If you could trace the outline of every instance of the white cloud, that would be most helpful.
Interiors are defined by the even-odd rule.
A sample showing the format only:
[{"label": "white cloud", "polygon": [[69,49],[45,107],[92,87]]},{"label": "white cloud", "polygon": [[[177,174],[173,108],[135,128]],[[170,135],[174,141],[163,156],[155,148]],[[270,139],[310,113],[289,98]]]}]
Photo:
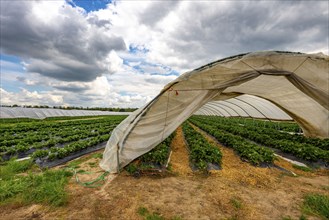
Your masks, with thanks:
[{"label": "white cloud", "polygon": [[[168,83],[177,77],[170,72],[176,71],[181,74],[192,69],[221,58],[245,52],[263,50],[284,50],[310,53],[321,52],[328,54],[329,6],[325,1],[181,1],[174,2],[158,1],[115,1],[106,8],[88,13],[81,8],[69,5],[64,1],[4,1],[1,8],[1,53],[10,54],[20,57],[23,61],[21,66],[5,61],[1,61],[2,66],[1,79],[11,84],[18,80],[27,86],[17,93],[2,90],[3,103],[22,102],[43,104],[47,103],[84,106],[140,107],[150,100]],[[37,85],[43,89],[35,89]]]},{"label": "white cloud", "polygon": [[21,91],[17,93],[9,92],[1,88],[0,87],[1,99],[1,105],[11,105],[16,104],[33,105],[40,105],[41,102],[43,106],[44,105],[51,105],[49,106],[56,105],[61,105],[63,102],[63,96],[59,95],[55,95],[48,93],[42,93],[35,91],[31,92],[23,88],[22,87]]},{"label": "white cloud", "polygon": [[105,27],[101,27],[90,20],[87,14],[82,8],[74,7],[68,4],[64,1],[5,1],[1,3],[1,52],[21,57],[27,65],[25,65],[27,72],[36,73],[45,76],[64,81],[79,81],[86,82],[91,81],[104,74],[111,74],[116,71],[118,59],[114,57],[114,50],[120,51],[126,49],[123,38],[118,36],[114,32],[110,32]]},{"label": "white cloud", "polygon": [[[231,1],[183,1],[171,6],[168,2],[161,2],[134,3],[123,1],[107,10],[117,12],[113,14],[108,14],[113,24],[112,31],[124,37],[126,44],[143,45],[150,49],[147,58],[150,62],[159,63],[169,66],[181,73],[209,62],[227,56],[256,50],[290,50],[307,52],[325,49],[324,53],[328,53],[328,5],[324,2],[310,2],[304,1],[290,2],[248,1],[239,2]],[[102,14],[106,14],[106,10],[102,10]],[[163,10],[149,10],[157,8]]]}]

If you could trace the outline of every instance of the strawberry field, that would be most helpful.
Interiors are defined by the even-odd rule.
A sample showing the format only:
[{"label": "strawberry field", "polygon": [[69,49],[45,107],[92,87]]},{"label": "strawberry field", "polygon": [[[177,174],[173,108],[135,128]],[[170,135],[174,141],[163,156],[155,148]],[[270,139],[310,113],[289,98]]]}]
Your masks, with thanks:
[{"label": "strawberry field", "polygon": [[[228,118],[209,116],[193,116],[182,125],[190,160],[191,168],[199,170],[207,170],[211,164],[220,167],[222,154],[219,148],[215,147],[207,141],[203,135],[195,130],[192,125],[196,126],[215,138],[220,143],[227,147],[233,148],[236,153],[244,160],[256,165],[272,164],[275,158],[274,152],[292,155],[304,162],[317,163],[328,165],[329,161],[329,139],[309,138],[302,135],[301,130],[296,123],[276,122],[237,118]],[[106,142],[109,138],[112,131],[126,116],[99,116],[97,117],[71,117],[51,118],[43,120],[25,119],[10,119],[1,121],[0,154],[2,160],[8,160],[14,157],[18,158],[30,157],[39,164],[62,160],[68,160],[104,147]],[[161,169],[168,165],[172,142],[174,133],[152,150],[138,158],[138,162],[128,167],[129,171],[153,169]]]},{"label": "strawberry field", "polygon": [[319,162],[327,166],[329,162],[329,139],[309,138],[302,135],[294,131],[300,130],[296,124],[292,123],[266,122],[258,120],[243,120],[236,118],[227,118],[208,116],[194,116],[189,119],[189,121],[211,135],[224,145],[232,148],[243,158],[256,165],[263,163],[272,163],[274,159],[274,154],[273,150],[292,155],[297,158],[306,162]]},{"label": "strawberry field", "polygon": [[30,156],[36,161],[52,161],[65,158],[76,154],[87,149],[104,143],[109,139],[111,132],[126,116],[103,116],[101,117],[75,117],[53,118],[42,120],[28,120],[24,119],[6,120],[2,120],[0,130],[1,134],[0,141],[0,155],[2,160],[8,160],[14,157],[21,158]]}]

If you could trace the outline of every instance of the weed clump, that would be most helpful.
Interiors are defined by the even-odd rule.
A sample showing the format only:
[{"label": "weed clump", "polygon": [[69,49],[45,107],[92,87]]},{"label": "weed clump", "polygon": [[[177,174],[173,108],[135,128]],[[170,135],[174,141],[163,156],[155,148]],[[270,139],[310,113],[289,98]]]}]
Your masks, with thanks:
[{"label": "weed clump", "polygon": [[25,204],[40,203],[55,206],[60,206],[66,204],[67,200],[67,194],[65,190],[65,186],[72,175],[71,172],[64,170],[47,170],[43,172],[32,172],[33,164],[32,160],[24,161],[19,161],[11,160],[4,165],[0,166],[0,174],[1,178],[0,185],[0,204],[11,203],[18,203]]}]

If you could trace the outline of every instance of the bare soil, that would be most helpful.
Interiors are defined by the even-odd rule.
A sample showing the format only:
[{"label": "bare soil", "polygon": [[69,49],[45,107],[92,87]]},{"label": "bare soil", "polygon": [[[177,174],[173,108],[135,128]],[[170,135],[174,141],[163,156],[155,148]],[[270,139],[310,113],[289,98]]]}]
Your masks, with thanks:
[{"label": "bare soil", "polygon": [[[303,197],[306,193],[314,192],[329,195],[329,174],[327,170],[321,170],[314,172],[306,172],[293,168],[291,164],[281,159],[276,160],[275,164],[297,174],[297,177],[274,168],[265,168],[255,167],[241,160],[231,149],[221,146],[210,137],[204,134],[207,138],[219,147],[223,154],[222,170],[212,171],[210,175],[203,175],[194,172],[190,169],[188,155],[181,128],[178,128],[172,145],[171,167],[173,174],[161,178],[143,176],[139,178],[134,178],[123,172],[118,175],[110,175],[103,186],[96,188],[87,188],[77,184],[73,177],[67,188],[70,200],[66,206],[57,208],[37,204],[26,206],[14,204],[1,207],[0,212],[0,219],[140,219],[144,218],[138,214],[139,207],[145,207],[152,213],[156,213],[167,219],[179,218],[187,219],[280,219],[287,216],[297,220],[302,215],[301,208]],[[86,160],[76,169],[92,172],[78,175],[81,181],[88,181],[94,179],[103,172],[98,166],[100,159],[83,156]],[[315,216],[308,216],[308,219],[320,219]]]}]

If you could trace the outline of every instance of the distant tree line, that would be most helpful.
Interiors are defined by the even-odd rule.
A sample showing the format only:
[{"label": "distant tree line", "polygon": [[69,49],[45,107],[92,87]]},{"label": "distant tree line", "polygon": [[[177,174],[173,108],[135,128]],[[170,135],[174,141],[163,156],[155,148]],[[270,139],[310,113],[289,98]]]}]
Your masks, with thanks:
[{"label": "distant tree line", "polygon": [[71,110],[75,109],[76,110],[91,110],[104,111],[123,112],[132,112],[136,110],[138,108],[124,108],[106,107],[85,107],[79,106],[81,107],[73,106],[56,106],[38,105],[19,105],[15,104],[13,105],[0,105],[3,107],[14,107],[33,108],[47,108],[58,109]]}]

